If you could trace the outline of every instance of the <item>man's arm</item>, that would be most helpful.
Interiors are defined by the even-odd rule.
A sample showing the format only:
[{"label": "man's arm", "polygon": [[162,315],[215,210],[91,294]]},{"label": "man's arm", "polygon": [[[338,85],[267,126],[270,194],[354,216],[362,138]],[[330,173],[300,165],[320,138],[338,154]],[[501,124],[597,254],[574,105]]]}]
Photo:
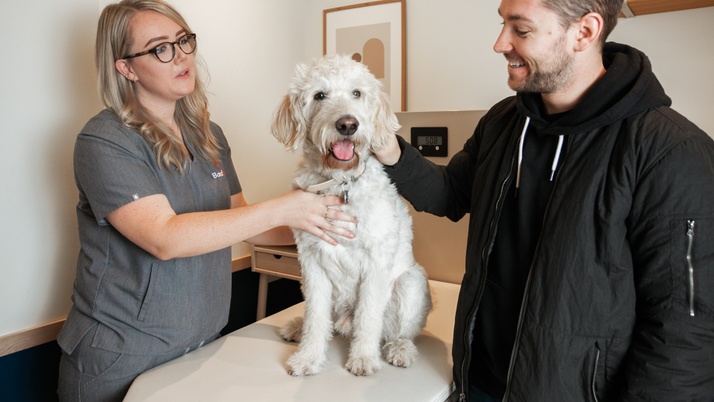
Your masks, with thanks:
[{"label": "man's arm", "polygon": [[660,159],[638,184],[632,208],[640,214],[633,217],[628,229],[635,270],[635,289],[637,293],[637,319],[624,372],[626,389],[622,399],[632,401],[708,401],[714,400],[714,206],[714,147],[709,139],[693,137],[681,142]]}]

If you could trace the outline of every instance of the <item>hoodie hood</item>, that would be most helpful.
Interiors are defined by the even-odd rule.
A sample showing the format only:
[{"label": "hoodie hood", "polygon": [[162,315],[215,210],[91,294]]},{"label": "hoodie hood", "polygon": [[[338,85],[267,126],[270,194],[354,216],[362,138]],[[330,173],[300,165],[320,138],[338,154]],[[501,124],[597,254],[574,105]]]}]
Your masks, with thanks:
[{"label": "hoodie hood", "polygon": [[540,134],[555,135],[567,135],[590,131],[610,124],[654,107],[671,105],[671,100],[665,93],[663,88],[653,73],[649,59],[645,54],[632,47],[608,41],[603,49],[603,61],[606,72],[588,92],[577,106],[550,123],[544,118],[541,95],[537,93],[517,93],[518,111],[530,119],[530,124],[538,129]]}]

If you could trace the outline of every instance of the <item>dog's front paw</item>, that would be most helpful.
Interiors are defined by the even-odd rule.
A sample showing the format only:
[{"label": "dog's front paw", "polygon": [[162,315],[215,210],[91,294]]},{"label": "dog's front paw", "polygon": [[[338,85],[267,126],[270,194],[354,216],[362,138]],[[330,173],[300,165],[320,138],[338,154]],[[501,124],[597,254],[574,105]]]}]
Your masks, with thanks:
[{"label": "dog's front paw", "polygon": [[317,359],[309,358],[298,352],[292,355],[288,360],[288,373],[293,376],[297,377],[302,376],[307,376],[317,374],[320,370],[325,360],[326,359]]},{"label": "dog's front paw", "polygon": [[346,367],[351,373],[357,376],[365,376],[373,374],[380,370],[381,364],[379,356],[361,356],[359,357],[350,357],[347,362]]},{"label": "dog's front paw", "polygon": [[386,360],[391,364],[398,367],[408,367],[415,361],[418,355],[418,352],[416,347],[412,341],[408,339],[398,339],[385,343],[383,350]]},{"label": "dog's front paw", "polygon": [[290,321],[278,331],[282,339],[291,342],[300,342],[302,335],[303,317],[297,317]]}]

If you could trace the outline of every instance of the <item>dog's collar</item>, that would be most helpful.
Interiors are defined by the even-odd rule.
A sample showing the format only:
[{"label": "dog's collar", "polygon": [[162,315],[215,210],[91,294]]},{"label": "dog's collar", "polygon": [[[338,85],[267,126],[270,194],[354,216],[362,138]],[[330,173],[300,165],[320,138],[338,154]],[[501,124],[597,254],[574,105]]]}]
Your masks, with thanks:
[{"label": "dog's collar", "polygon": [[340,184],[345,185],[349,183],[350,181],[353,182],[360,178],[366,169],[366,163],[361,163],[355,175],[348,180],[341,181],[333,178],[324,182],[308,186],[306,190],[313,193],[319,193],[333,186]]}]

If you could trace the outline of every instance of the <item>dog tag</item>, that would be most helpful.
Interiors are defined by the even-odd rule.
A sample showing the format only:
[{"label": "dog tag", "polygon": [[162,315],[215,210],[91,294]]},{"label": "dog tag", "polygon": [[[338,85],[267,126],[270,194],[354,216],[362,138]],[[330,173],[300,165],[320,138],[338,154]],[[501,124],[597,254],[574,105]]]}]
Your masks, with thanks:
[{"label": "dog tag", "polygon": [[343,200],[344,204],[348,204],[349,202],[349,195],[350,183],[346,181],[347,182],[342,183],[343,196]]}]

